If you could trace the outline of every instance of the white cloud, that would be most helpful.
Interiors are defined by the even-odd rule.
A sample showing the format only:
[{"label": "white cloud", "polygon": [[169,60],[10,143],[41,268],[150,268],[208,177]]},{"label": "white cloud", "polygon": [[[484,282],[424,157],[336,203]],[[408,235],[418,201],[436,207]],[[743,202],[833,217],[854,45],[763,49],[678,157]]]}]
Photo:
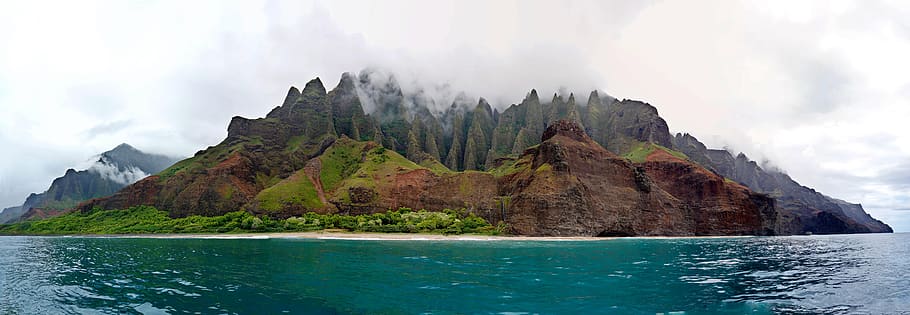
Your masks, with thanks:
[{"label": "white cloud", "polygon": [[137,167],[132,166],[121,169],[119,166],[112,163],[104,158],[102,158],[91,165],[88,169],[88,171],[98,173],[103,177],[115,182],[126,185],[134,183],[150,175],[144,172]]}]

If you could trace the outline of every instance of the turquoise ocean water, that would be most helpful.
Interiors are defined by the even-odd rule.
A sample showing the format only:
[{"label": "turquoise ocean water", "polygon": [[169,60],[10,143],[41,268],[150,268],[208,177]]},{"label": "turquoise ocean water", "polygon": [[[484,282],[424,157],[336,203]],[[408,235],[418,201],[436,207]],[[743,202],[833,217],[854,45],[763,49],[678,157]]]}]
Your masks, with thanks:
[{"label": "turquoise ocean water", "polygon": [[624,239],[597,241],[387,241],[287,239],[148,239],[57,237],[0,237],[0,314],[283,314],[726,314],[817,313],[910,314],[910,235],[906,234],[777,237],[668,239]]}]

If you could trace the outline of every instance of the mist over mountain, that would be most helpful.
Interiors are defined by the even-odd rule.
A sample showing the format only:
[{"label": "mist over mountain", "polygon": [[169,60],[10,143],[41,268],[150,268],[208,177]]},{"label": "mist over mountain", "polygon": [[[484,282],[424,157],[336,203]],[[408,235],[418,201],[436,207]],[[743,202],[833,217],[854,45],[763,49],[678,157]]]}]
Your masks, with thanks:
[{"label": "mist over mountain", "polygon": [[89,199],[108,196],[128,185],[136,182],[152,174],[159,172],[175,162],[179,159],[162,155],[145,153],[125,143],[100,154],[87,169],[78,171],[73,169],[68,169],[62,177],[56,178],[45,192],[30,194],[22,205],[3,209],[0,213],[0,223],[16,222],[23,219],[38,218],[55,215],[63,211],[71,209],[81,202]]}]

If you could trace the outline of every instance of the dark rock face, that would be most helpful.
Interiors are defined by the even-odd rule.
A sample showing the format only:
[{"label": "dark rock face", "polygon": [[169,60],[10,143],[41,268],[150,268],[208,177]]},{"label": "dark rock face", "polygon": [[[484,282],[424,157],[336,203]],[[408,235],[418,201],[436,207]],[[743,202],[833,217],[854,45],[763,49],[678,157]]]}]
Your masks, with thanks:
[{"label": "dark rock face", "polygon": [[657,110],[649,104],[632,100],[625,100],[611,104],[604,118],[605,133],[602,144],[612,152],[627,152],[635,142],[651,142],[666,147],[672,147],[671,138],[667,124],[658,114]]},{"label": "dark rock face", "polygon": [[725,150],[710,150],[689,134],[677,134],[674,138],[674,146],[695,161],[711,169],[719,174],[742,184],[758,192],[767,194],[776,199],[782,216],[778,234],[801,234],[808,233],[823,234],[846,233],[868,233],[893,232],[889,226],[873,218],[864,211],[861,205],[853,204],[826,196],[810,188],[801,185],[785,174],[775,170],[765,170],[743,154],[735,156]]},{"label": "dark rock face", "polygon": [[356,85],[354,76],[349,73],[344,73],[339,84],[328,96],[331,107],[333,122],[337,134],[349,135],[352,139],[359,140],[373,140],[373,122],[366,116],[359,98],[356,91]]},{"label": "dark rock face", "polygon": [[490,147],[494,124],[491,106],[483,99],[480,100],[471,117],[471,124],[468,130],[467,136],[465,144],[464,169],[469,170],[483,170],[487,159],[487,154]]},{"label": "dark rock face", "polygon": [[448,142],[450,147],[446,155],[445,164],[449,169],[455,170],[464,169],[463,159],[464,153],[463,145],[465,136],[464,123],[464,119],[462,113],[457,112],[453,113],[449,112],[447,116],[452,118],[452,136]]},{"label": "dark rock face", "polygon": [[[495,161],[496,159],[512,155],[515,156],[519,155],[528,147],[539,143],[539,137],[542,133],[546,125],[544,119],[544,113],[537,94],[536,90],[532,90],[520,104],[513,105],[501,113],[493,133],[491,146],[487,161]],[[547,112],[551,111],[548,107]]]},{"label": "dark rock face", "polygon": [[754,233],[758,235],[776,235],[779,217],[773,198],[753,192],[744,186],[730,182],[697,164],[673,156],[662,150],[655,150],[642,165],[645,170],[661,188],[669,192],[692,208],[699,209],[695,214],[697,225],[696,234],[722,234],[727,235],[736,234],[736,229],[730,231],[730,227],[747,226],[760,222],[762,228]]},{"label": "dark rock face", "polygon": [[101,153],[95,163],[87,170],[78,171],[71,169],[67,170],[64,176],[55,179],[44,193],[36,194],[31,194],[21,206],[9,208],[0,213],[0,223],[5,223],[57,215],[83,201],[113,194],[122,188],[149,174],[157,173],[176,162],[175,158],[160,155],[144,153],[127,144],[121,144],[111,150]]}]

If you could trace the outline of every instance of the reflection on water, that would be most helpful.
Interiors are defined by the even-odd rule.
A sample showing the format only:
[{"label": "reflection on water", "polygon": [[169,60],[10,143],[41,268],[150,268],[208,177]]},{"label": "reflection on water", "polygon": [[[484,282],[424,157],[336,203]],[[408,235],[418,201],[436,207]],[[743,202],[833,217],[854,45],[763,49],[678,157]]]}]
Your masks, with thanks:
[{"label": "reflection on water", "polygon": [[178,313],[296,313],[319,314],[356,313],[607,313],[651,314],[672,312],[741,314],[746,313],[889,313],[910,312],[910,280],[904,275],[910,272],[910,238],[907,234],[877,235],[703,239],[626,239],[593,242],[461,241],[232,240],[0,237],[0,313],[42,314],[47,313],[173,314]]}]

